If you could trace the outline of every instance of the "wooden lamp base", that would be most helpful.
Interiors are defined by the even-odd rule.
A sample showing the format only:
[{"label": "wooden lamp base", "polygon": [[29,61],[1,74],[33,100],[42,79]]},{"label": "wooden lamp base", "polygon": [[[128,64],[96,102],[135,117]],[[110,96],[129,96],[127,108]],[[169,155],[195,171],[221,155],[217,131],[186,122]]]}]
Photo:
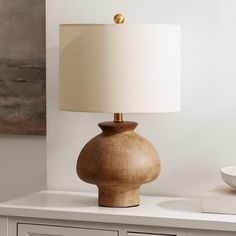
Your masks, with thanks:
[{"label": "wooden lamp base", "polygon": [[129,207],[138,206],[139,204],[139,189],[129,189],[130,187],[129,185],[127,189],[122,186],[122,188],[120,188],[118,186],[112,187],[114,186],[109,187],[103,186],[100,187],[99,188],[99,196],[98,201],[100,206],[111,207]]},{"label": "wooden lamp base", "polygon": [[97,185],[99,192],[99,205],[109,207],[130,207],[139,205],[139,191],[140,185],[152,181],[158,177],[160,173],[160,162],[158,154],[152,145],[145,139],[133,131],[138,125],[136,122],[130,122],[105,122],[99,123],[99,127],[102,129],[102,133],[96,136],[85,145],[80,154],[77,163],[77,172],[79,177],[86,182]]}]

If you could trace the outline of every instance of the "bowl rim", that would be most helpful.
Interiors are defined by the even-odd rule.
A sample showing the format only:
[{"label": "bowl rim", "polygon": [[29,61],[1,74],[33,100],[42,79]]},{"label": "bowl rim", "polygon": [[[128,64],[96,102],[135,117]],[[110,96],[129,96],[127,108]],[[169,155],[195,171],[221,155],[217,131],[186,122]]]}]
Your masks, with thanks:
[{"label": "bowl rim", "polygon": [[[229,166],[221,168],[221,173],[225,174],[226,175],[236,177],[236,166]],[[235,169],[235,174],[230,174],[225,172],[226,170],[231,169],[233,169],[231,168]]]}]

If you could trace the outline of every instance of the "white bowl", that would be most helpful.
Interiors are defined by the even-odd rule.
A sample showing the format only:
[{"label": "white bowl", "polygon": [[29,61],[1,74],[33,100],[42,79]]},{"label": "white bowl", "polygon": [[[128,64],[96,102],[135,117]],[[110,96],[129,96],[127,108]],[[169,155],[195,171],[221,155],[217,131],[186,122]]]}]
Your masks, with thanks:
[{"label": "white bowl", "polygon": [[230,186],[236,189],[236,166],[233,166],[229,167],[225,167],[221,169],[221,174],[222,178],[225,182],[226,183]]}]

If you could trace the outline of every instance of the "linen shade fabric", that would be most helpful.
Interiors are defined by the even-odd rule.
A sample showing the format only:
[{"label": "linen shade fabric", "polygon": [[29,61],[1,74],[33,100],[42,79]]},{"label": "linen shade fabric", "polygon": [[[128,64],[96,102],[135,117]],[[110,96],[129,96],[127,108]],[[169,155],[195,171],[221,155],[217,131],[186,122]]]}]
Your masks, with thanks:
[{"label": "linen shade fabric", "polygon": [[155,24],[71,24],[60,25],[60,110],[88,112],[127,113],[153,113],[177,111],[180,110],[181,47],[180,26],[176,25]]}]

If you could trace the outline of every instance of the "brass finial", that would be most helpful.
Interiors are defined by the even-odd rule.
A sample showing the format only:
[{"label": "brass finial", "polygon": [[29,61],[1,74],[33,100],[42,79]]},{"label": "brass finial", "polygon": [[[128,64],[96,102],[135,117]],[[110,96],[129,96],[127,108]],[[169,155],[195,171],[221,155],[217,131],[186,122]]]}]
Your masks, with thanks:
[{"label": "brass finial", "polygon": [[121,14],[116,14],[113,19],[115,20],[113,21],[117,24],[123,24],[125,20],[124,16]]},{"label": "brass finial", "polygon": [[121,113],[114,113],[114,122],[117,123],[122,123],[123,121],[123,114]]}]

